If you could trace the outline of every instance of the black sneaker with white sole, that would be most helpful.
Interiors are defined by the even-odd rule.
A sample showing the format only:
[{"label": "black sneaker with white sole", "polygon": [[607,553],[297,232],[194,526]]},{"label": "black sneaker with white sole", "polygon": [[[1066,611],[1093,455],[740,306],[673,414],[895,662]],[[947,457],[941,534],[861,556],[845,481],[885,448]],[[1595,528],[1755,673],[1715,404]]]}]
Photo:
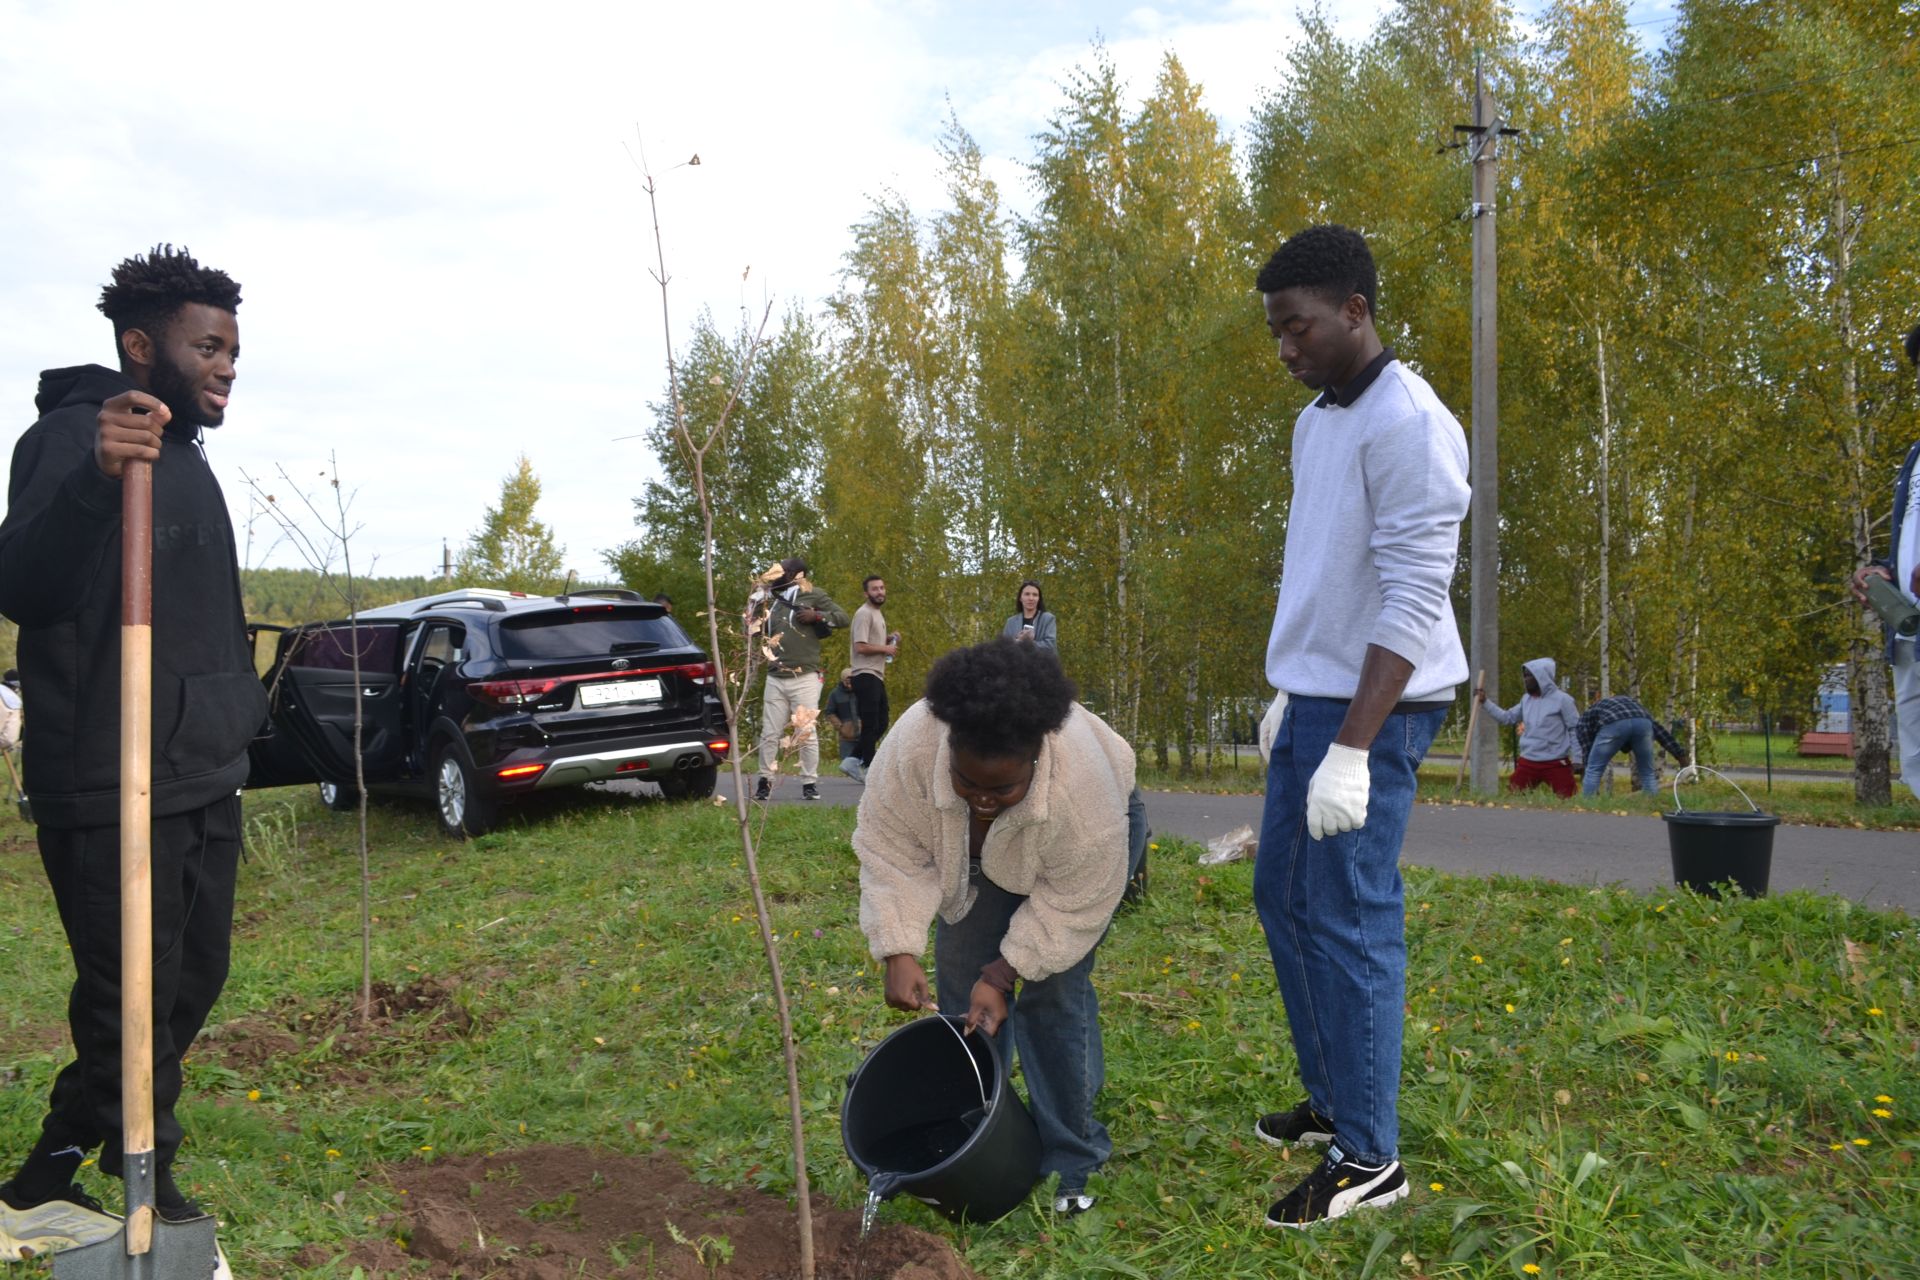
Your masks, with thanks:
[{"label": "black sneaker with white sole", "polygon": [[1365,1166],[1347,1158],[1337,1145],[1332,1145],[1324,1161],[1297,1186],[1269,1208],[1264,1222],[1270,1227],[1303,1228],[1341,1217],[1359,1208],[1384,1207],[1406,1197],[1410,1191],[1402,1166],[1397,1160],[1378,1167]]},{"label": "black sneaker with white sole", "polygon": [[820,792],[818,786],[813,783],[807,783],[802,786],[802,800],[815,801],[820,799]]},{"label": "black sneaker with white sole", "polygon": [[1288,1146],[1301,1143],[1312,1144],[1329,1144],[1334,1138],[1334,1125],[1332,1120],[1316,1110],[1309,1101],[1303,1101],[1290,1111],[1264,1114],[1257,1120],[1254,1128],[1256,1136],[1262,1141],[1272,1146]]},{"label": "black sneaker with white sole", "polygon": [[763,776],[757,782],[753,798],[757,801],[765,801],[770,799],[771,793],[771,780]]}]

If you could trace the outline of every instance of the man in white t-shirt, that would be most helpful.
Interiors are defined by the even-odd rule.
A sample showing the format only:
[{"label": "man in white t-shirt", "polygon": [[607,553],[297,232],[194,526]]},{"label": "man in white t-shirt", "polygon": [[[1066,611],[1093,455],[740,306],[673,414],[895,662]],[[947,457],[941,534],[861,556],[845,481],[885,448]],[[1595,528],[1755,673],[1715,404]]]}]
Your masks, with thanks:
[{"label": "man in white t-shirt", "polygon": [[854,780],[864,782],[866,771],[890,722],[890,710],[885,681],[886,669],[898,651],[899,633],[888,631],[883,609],[887,596],[886,582],[880,575],[869,575],[862,584],[866,600],[854,613],[850,633],[852,684],[862,730],[853,753],[841,760],[841,770]]},{"label": "man in white t-shirt", "polygon": [[[1863,604],[1866,600],[1865,585],[1867,578],[1877,576],[1894,582],[1914,601],[1920,604],[1920,485],[1915,484],[1916,459],[1920,459],[1920,440],[1910,447],[1895,480],[1889,555],[1857,570],[1853,578],[1853,593]],[[1920,657],[1916,656],[1917,639],[1897,636],[1888,631],[1886,652],[1893,669],[1896,723],[1903,781],[1916,796],[1920,796]],[[1904,347],[1908,360],[1920,371],[1920,325],[1905,334]]]}]

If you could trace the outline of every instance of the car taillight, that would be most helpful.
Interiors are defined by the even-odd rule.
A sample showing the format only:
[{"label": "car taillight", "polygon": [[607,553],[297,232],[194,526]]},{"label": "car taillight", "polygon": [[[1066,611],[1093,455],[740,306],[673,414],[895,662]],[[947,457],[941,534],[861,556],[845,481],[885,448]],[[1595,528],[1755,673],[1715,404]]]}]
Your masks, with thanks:
[{"label": "car taillight", "polygon": [[478,699],[506,706],[522,706],[534,704],[561,686],[562,681],[554,678],[538,679],[500,680],[470,683],[467,687],[468,694]]},{"label": "car taillight", "polygon": [[706,744],[709,751],[719,755],[726,755],[730,750],[730,741],[722,739],[710,741]]},{"label": "car taillight", "polygon": [[504,768],[497,771],[497,777],[504,779],[518,778],[538,773],[545,769],[546,764],[531,764]]},{"label": "car taillight", "polygon": [[686,678],[692,683],[698,685],[711,685],[714,681],[716,667],[710,662],[678,666],[674,669],[676,673]]}]

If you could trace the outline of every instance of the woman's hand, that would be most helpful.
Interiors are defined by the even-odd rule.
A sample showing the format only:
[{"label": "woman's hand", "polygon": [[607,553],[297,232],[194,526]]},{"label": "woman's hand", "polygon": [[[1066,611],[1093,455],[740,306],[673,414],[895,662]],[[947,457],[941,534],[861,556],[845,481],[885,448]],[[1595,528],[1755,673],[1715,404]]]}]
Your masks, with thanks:
[{"label": "woman's hand", "polygon": [[937,1007],[930,995],[925,971],[913,955],[899,953],[888,957],[886,963],[885,1002],[892,1007],[909,1013]]},{"label": "woman's hand", "polygon": [[1005,994],[983,979],[975,983],[970,994],[970,1005],[965,1028],[969,1033],[977,1027],[990,1035],[996,1035],[1007,1019],[1009,1011]]}]

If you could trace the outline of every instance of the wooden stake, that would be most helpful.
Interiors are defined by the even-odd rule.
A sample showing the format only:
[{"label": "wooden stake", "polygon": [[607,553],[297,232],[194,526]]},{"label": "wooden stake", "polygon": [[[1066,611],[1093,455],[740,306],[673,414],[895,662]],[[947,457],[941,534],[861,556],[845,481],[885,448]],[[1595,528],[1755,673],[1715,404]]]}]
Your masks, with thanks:
[{"label": "wooden stake", "polygon": [[1469,721],[1463,746],[1459,773],[1456,783],[1456,792],[1465,785],[1469,763],[1472,757],[1475,731],[1480,704],[1479,694],[1484,690],[1485,678],[1485,671],[1483,668],[1478,675],[1475,687],[1475,696],[1471,699]]}]

